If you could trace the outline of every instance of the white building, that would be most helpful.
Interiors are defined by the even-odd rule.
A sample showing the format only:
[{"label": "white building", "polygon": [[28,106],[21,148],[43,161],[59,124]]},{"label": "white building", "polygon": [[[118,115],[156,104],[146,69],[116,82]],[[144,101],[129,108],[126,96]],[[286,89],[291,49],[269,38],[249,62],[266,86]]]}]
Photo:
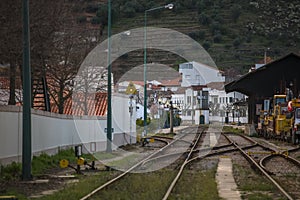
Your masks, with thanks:
[{"label": "white building", "polygon": [[[232,106],[234,102],[245,99],[245,96],[237,92],[233,93],[226,94],[225,89],[224,91],[225,78],[220,71],[216,68],[208,66],[204,64],[198,63],[193,61],[193,62],[182,63],[179,67],[179,71],[182,75],[182,81],[181,86],[187,88],[184,94],[184,99],[182,117],[183,121],[194,124],[204,123],[207,124],[211,121],[225,122],[225,114],[230,118],[229,121],[234,121],[234,117],[238,115],[239,119],[241,115],[236,113],[232,113]],[[245,121],[242,117],[239,121]]]},{"label": "white building", "polygon": [[182,81],[181,86],[184,87],[188,87],[192,85],[205,85],[211,82],[225,82],[225,78],[217,68],[213,67],[193,61],[191,62],[183,63],[179,65],[179,71],[182,75]]},{"label": "white building", "polygon": [[185,123],[198,124],[208,124],[209,122],[208,98],[208,93],[207,88],[204,88],[200,86],[193,86],[188,88],[187,88],[184,95],[184,105],[182,111],[182,119]]},{"label": "white building", "polygon": [[234,103],[241,102],[245,102],[246,100],[246,96],[238,92],[236,92],[226,93],[224,89],[224,84],[222,83],[212,83],[208,84],[209,95],[210,113],[210,117],[209,115],[210,121],[226,122],[225,121],[225,117],[228,117],[228,122],[237,122],[239,121],[243,123],[247,123],[247,108],[246,108],[242,106],[238,106],[234,105]]}]

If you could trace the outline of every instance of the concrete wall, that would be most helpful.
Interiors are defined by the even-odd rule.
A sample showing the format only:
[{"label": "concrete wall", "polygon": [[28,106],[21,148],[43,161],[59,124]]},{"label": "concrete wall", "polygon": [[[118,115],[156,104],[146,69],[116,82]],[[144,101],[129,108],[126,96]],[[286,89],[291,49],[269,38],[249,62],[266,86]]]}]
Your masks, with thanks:
[{"label": "concrete wall", "polygon": [[[38,154],[42,152],[46,152],[52,154],[57,153],[59,149],[79,144],[83,144],[83,148],[84,152],[91,151],[102,151],[106,149],[106,134],[104,131],[107,122],[105,117],[90,117],[86,116],[78,117],[58,114],[35,110],[32,110],[32,150],[33,154]],[[0,164],[5,164],[14,161],[21,162],[22,150],[22,107],[16,106],[0,106]],[[112,127],[114,128],[113,139],[113,148],[117,148],[118,146],[136,142],[136,129],[135,122],[133,119],[130,129],[130,117],[128,107],[128,101],[126,97],[115,95],[112,101],[113,109],[112,107],[113,114]]]}]

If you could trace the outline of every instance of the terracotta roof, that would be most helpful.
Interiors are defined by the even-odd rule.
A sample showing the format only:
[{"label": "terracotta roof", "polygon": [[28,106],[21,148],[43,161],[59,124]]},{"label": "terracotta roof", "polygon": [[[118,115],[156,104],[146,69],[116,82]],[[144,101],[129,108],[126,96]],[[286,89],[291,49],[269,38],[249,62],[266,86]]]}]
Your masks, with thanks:
[{"label": "terracotta roof", "polygon": [[142,81],[131,81],[133,84],[137,85],[144,86],[144,82]]},{"label": "terracotta roof", "polygon": [[[10,81],[9,77],[0,77],[0,89],[9,89],[10,85]],[[16,83],[16,89],[20,89],[22,84],[21,81],[20,77],[16,77],[15,79]]]},{"label": "terracotta roof", "polygon": [[[71,98],[67,99],[64,105],[64,111],[63,113],[67,115],[72,115],[81,116],[85,115],[84,109],[85,105],[84,107],[85,102],[87,103],[87,115],[90,116],[104,116],[106,115],[107,107],[107,93],[91,93],[87,94],[87,100],[85,101],[85,97],[84,93],[74,93]],[[58,112],[58,108],[54,102],[51,102],[51,112],[59,113]]]},{"label": "terracotta roof", "polygon": [[180,86],[182,81],[182,78],[181,77],[177,77],[177,78],[170,80],[163,80],[159,81],[161,82],[161,85],[168,86]]},{"label": "terracotta roof", "polygon": [[212,89],[220,90],[224,90],[224,87],[225,83],[223,82],[211,82],[207,84],[207,88],[208,87]]}]

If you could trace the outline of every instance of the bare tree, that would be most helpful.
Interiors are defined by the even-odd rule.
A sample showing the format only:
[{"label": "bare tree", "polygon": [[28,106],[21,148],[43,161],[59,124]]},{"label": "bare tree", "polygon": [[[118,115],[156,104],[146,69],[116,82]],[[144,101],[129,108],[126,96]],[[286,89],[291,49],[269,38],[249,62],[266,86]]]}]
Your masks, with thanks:
[{"label": "bare tree", "polygon": [[105,67],[92,66],[88,66],[90,67],[86,67],[80,71],[76,77],[74,83],[74,90],[75,90],[77,94],[81,94],[83,95],[83,99],[79,98],[73,99],[73,102],[78,104],[83,111],[85,115],[88,115],[88,98],[92,98],[94,100],[97,92],[105,92],[107,87],[107,70],[103,68]]},{"label": "bare tree", "polygon": [[[60,20],[60,14],[63,9],[64,1],[62,0],[53,1],[47,0],[35,0],[30,2],[30,21],[31,63],[32,69],[40,69],[44,67],[45,61],[50,55],[49,53],[54,44],[52,43],[54,34],[57,30]],[[1,17],[0,19],[1,27],[0,38],[1,36],[0,51],[1,62],[8,63],[10,67],[10,71],[9,75],[10,79],[10,97],[8,103],[14,105],[16,96],[15,91],[16,86],[15,83],[17,67],[20,67],[20,71],[22,71],[21,65],[22,61],[22,19],[21,15],[22,11],[22,0],[2,0],[0,8]]]},{"label": "bare tree", "polygon": [[4,0],[1,2],[0,11],[1,15],[0,20],[1,28],[0,35],[1,41],[0,48],[1,62],[6,63],[4,64],[9,64],[10,94],[8,105],[15,105],[16,101],[15,100],[16,96],[15,93],[15,89],[16,85],[15,84],[16,70],[17,66],[21,64],[22,58],[22,48],[21,43],[22,45],[21,37],[22,31],[21,4],[21,0]]}]

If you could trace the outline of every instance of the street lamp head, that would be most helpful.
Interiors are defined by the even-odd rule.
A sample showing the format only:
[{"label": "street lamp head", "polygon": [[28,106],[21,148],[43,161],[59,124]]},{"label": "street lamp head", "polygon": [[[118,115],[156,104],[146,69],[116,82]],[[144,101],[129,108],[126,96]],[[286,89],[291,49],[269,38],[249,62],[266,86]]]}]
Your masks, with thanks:
[{"label": "street lamp head", "polygon": [[169,10],[173,9],[174,5],[171,3],[169,4],[168,4],[164,7],[169,9],[171,9]]}]

